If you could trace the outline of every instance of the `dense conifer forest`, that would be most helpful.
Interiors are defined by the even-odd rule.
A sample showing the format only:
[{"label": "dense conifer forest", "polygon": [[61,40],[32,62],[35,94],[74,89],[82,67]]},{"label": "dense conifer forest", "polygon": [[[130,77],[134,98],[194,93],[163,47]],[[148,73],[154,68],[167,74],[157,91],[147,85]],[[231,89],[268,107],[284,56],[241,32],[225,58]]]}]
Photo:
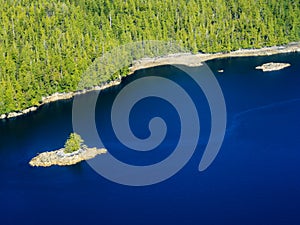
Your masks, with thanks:
[{"label": "dense conifer forest", "polygon": [[57,92],[67,92],[75,90],[81,75],[92,62],[106,52],[120,45],[136,41],[151,40],[175,41],[193,53],[202,52],[226,52],[243,48],[260,48],[264,46],[280,45],[300,40],[300,7],[299,0],[113,0],[0,0],[0,114],[23,109],[38,104],[42,97]]}]

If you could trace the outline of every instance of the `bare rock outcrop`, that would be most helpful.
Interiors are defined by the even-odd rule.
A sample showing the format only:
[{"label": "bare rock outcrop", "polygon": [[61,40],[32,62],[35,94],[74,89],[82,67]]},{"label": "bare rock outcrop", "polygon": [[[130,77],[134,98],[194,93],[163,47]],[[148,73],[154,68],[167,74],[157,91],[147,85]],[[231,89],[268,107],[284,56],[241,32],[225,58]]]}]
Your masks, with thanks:
[{"label": "bare rock outcrop", "polygon": [[283,69],[291,66],[291,64],[287,63],[279,63],[269,62],[271,63],[267,63],[260,66],[257,66],[256,69],[260,69],[264,72],[275,71],[281,70]]},{"label": "bare rock outcrop", "polygon": [[49,167],[53,165],[65,166],[72,165],[76,164],[82,161],[91,159],[101,154],[106,154],[107,150],[103,148],[102,149],[92,148],[84,148],[72,153],[66,153],[64,152],[64,148],[58,150],[47,152],[42,153],[33,158],[29,163],[31,166],[36,167]]}]

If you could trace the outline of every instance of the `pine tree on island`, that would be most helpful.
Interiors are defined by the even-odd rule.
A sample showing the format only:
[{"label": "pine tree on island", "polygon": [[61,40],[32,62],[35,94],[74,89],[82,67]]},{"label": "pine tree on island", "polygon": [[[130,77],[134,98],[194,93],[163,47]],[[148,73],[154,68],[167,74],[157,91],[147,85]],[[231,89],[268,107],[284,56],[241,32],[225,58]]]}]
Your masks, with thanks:
[{"label": "pine tree on island", "polygon": [[64,146],[65,150],[64,148],[64,153],[71,153],[77,151],[82,148],[84,142],[80,135],[76,133],[71,133]]}]

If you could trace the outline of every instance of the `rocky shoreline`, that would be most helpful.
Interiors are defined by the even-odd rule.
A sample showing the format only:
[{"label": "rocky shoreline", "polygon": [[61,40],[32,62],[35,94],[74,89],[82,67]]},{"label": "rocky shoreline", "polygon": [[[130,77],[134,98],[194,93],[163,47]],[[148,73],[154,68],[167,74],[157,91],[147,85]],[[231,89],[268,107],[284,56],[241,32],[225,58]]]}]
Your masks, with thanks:
[{"label": "rocky shoreline", "polygon": [[164,57],[150,58],[146,58],[139,60],[135,61],[130,69],[130,74],[132,74],[136,71],[142,69],[171,64],[177,64],[189,66],[191,67],[196,66],[200,66],[204,62],[210,60],[219,58],[238,57],[261,56],[268,56],[278,54],[297,52],[300,52],[300,42],[294,42],[283,46],[279,46],[267,47],[259,49],[243,49],[227,53],[202,54],[200,53],[194,55],[190,53],[182,53],[169,55]]},{"label": "rocky shoreline", "polygon": [[49,103],[61,100],[65,100],[73,98],[75,96],[85,94],[89,92],[102,90],[115,86],[119,85],[121,82],[120,80],[115,80],[100,86],[96,86],[90,89],[87,89],[79,91],[64,93],[55,93],[49,96],[45,97],[43,97],[41,102],[40,104],[26,109],[18,112],[12,112],[5,114],[0,115],[0,120],[8,119],[12,119],[33,112],[37,110],[42,106]]},{"label": "rocky shoreline", "polygon": [[91,159],[97,156],[98,155],[107,153],[107,150],[103,148],[102,149],[92,148],[84,148],[72,153],[66,153],[64,152],[64,148],[58,150],[47,152],[42,153],[33,158],[29,163],[30,166],[35,167],[49,167],[54,165],[63,166],[73,165],[79,163],[79,162]]},{"label": "rocky shoreline", "polygon": [[[130,69],[129,75],[133,74],[137,70],[149,68],[157,66],[175,64],[179,64],[189,66],[200,66],[203,62],[214,59],[218,58],[235,57],[258,56],[267,56],[277,54],[296,52],[300,52],[300,42],[296,42],[281,46],[267,47],[259,49],[243,49],[227,53],[203,54],[199,53],[194,55],[190,53],[181,53],[169,55],[164,57],[150,58],[146,58],[139,60],[134,61]],[[62,100],[70,99],[77,95],[85,94],[85,93],[97,90],[103,90],[110,87],[118,85],[121,83],[121,80],[117,80],[100,86],[96,86],[90,89],[67,93],[56,93],[52,95],[47,97],[43,97],[40,104],[29,108],[19,112],[13,112],[6,114],[0,115],[0,120],[9,119],[13,118],[30,113],[35,111],[43,105],[48,103],[57,101]]]},{"label": "rocky shoreline", "polygon": [[281,70],[283,69],[291,66],[291,64],[287,63],[279,63],[269,62],[271,63],[266,63],[260,66],[257,66],[256,68],[257,70],[261,69],[264,72],[276,71]]}]

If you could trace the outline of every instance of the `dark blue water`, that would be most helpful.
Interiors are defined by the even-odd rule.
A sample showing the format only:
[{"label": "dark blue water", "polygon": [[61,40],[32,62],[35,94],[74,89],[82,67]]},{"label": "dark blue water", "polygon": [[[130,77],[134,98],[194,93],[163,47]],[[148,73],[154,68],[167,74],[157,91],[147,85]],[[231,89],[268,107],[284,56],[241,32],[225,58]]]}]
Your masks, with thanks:
[{"label": "dark blue water", "polygon": [[[134,187],[119,185],[105,179],[92,170],[86,162],[70,167],[33,168],[28,165],[29,160],[39,152],[61,148],[72,129],[72,101],[63,101],[49,104],[33,114],[10,121],[0,123],[0,224],[175,224],[300,224],[299,206],[300,202],[300,117],[300,53],[264,57],[229,58],[209,61],[208,65],[215,74],[223,90],[228,112],[228,125],[224,142],[220,152],[213,164],[204,172],[198,172],[198,167],[209,132],[210,122],[209,109],[204,96],[190,79],[174,67],[166,66],[139,71],[134,75],[126,79],[120,87],[110,89],[101,94],[98,101],[96,117],[98,130],[111,153],[121,160],[136,165],[149,165],[160,161],[170,155],[179,135],[178,115],[172,106],[163,100],[147,98],[137,104],[132,110],[130,121],[134,133],[141,138],[145,138],[149,135],[148,122],[153,116],[161,116],[170,127],[166,139],[161,146],[153,151],[141,154],[121,146],[110,128],[109,118],[110,108],[114,98],[123,86],[140,77],[154,75],[166,77],[174,80],[184,87],[197,103],[201,124],[201,135],[199,145],[191,160],[179,173],[164,182],[146,187]],[[258,65],[269,61],[288,62],[293,66],[281,71],[266,73],[253,69]],[[225,69],[224,73],[218,74],[217,69]]]}]

